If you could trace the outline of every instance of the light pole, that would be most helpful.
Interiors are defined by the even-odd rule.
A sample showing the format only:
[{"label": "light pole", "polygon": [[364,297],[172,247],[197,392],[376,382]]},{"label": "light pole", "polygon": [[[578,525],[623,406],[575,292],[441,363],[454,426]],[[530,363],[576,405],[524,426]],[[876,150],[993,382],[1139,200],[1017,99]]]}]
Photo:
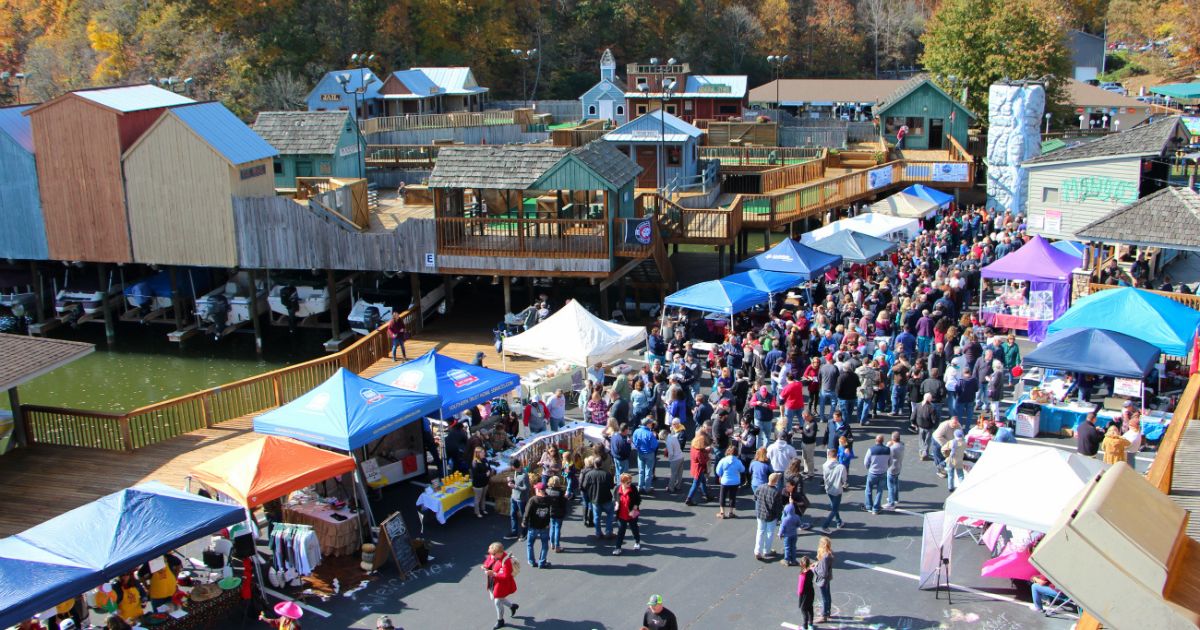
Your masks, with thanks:
[{"label": "light pole", "polygon": [[4,71],[0,73],[0,82],[5,87],[15,92],[16,104],[21,104],[21,99],[20,92],[23,85],[34,72],[16,72]]},{"label": "light pole", "polygon": [[769,55],[767,58],[768,63],[772,67],[775,79],[775,83],[776,99],[775,104],[777,110],[782,110],[782,105],[780,101],[780,84],[782,69],[789,59],[789,55]]},{"label": "light pole", "polygon": [[[359,87],[357,93],[363,95],[362,102],[362,106],[366,106],[365,97],[366,86],[376,81],[370,68],[370,65],[377,56],[373,53],[353,53],[350,58],[351,65],[361,64],[358,69],[360,76]],[[365,113],[358,110],[359,105],[357,95],[356,97],[356,113],[355,118],[356,122]],[[373,75],[368,79],[367,74]]]},{"label": "light pole", "polygon": [[538,49],[511,49],[510,52],[521,64],[522,88],[522,99],[526,108],[530,107],[527,90],[527,67],[530,61],[537,56]]},{"label": "light pole", "polygon": [[[359,67],[360,81],[357,88],[350,88],[351,75],[347,73],[342,73],[335,78],[341,86],[344,93],[354,97],[354,126],[356,131],[358,156],[357,161],[358,166],[359,178],[365,178],[365,157],[362,153],[364,149],[364,141],[359,120],[360,114],[359,96],[364,95],[364,103],[366,88],[376,80],[373,74],[367,77],[367,69]],[[374,59],[375,54],[357,53],[352,55],[350,59],[352,63],[360,62],[364,64],[368,63]]]},{"label": "light pole", "polygon": [[1045,117],[1045,133],[1049,135],[1050,129],[1050,123],[1052,115],[1051,113],[1046,113],[1044,117]]},{"label": "light pole", "polygon": [[[666,177],[667,159],[665,148],[665,117],[666,113],[665,106],[670,99],[676,86],[676,79],[668,78],[661,81],[661,91],[657,97],[651,96],[649,83],[638,84],[638,90],[652,98],[657,98],[660,102],[660,124],[659,147],[656,174],[656,185],[661,194],[665,189],[664,185]],[[672,58],[672,66],[674,61]]]},{"label": "light pole", "polygon": [[158,79],[160,86],[164,87],[170,91],[177,93],[185,93],[190,95],[194,80],[191,76],[181,80],[173,76]]}]

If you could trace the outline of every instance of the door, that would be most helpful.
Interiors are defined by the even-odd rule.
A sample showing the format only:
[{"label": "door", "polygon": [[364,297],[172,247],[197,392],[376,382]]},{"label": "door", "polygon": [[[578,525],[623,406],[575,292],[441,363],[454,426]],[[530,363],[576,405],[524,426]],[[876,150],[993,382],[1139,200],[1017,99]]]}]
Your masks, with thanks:
[{"label": "door", "polygon": [[609,100],[599,100],[599,119],[606,120],[614,120],[613,101]]},{"label": "door", "polygon": [[296,177],[309,177],[313,176],[313,165],[311,161],[307,160],[298,160],[296,163]]},{"label": "door", "polygon": [[928,149],[934,150],[939,149],[944,149],[944,119],[930,119],[929,123]]},{"label": "door", "polygon": [[640,146],[636,147],[636,162],[643,169],[638,178],[638,187],[645,188],[655,188],[657,185],[656,177],[657,169],[657,146]]}]

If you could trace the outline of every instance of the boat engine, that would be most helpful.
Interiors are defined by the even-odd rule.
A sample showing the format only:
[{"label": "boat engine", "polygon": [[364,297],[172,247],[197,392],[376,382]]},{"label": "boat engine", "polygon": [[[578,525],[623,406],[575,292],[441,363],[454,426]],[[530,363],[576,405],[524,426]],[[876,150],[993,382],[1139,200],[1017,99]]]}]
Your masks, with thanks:
[{"label": "boat engine", "polygon": [[228,298],[222,294],[217,294],[212,297],[209,315],[212,321],[214,330],[214,339],[218,341],[227,325],[230,311],[230,304]]},{"label": "boat engine", "polygon": [[367,306],[364,310],[363,323],[364,321],[364,328],[368,331],[373,331],[378,329],[382,324],[382,319],[378,307],[374,306]]},{"label": "boat engine", "polygon": [[288,314],[288,322],[289,332],[294,333],[297,323],[297,314],[300,307],[300,298],[297,289],[291,285],[285,285],[280,290],[280,299]]}]

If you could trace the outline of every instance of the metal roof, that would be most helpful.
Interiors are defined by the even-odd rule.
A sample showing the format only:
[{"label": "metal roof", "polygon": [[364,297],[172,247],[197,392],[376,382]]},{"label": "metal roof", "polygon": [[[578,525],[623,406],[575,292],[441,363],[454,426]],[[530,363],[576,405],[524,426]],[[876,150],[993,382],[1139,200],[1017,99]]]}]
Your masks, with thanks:
[{"label": "metal roof", "polygon": [[1179,116],[1171,116],[1160,120],[1108,135],[1097,140],[1072,146],[1028,159],[1023,162],[1022,166],[1121,156],[1147,156],[1160,155],[1168,148],[1168,144],[1177,133],[1179,125]]},{"label": "metal roof", "polygon": [[[808,103],[878,103],[906,82],[902,80],[811,79],[780,79],[778,83],[779,98],[785,105],[796,106]],[[776,102],[776,82],[772,81],[750,90],[750,102]]]},{"label": "metal roof", "polygon": [[150,109],[195,103],[194,99],[148,84],[140,85],[75,91],[73,94],[106,107],[125,113]]},{"label": "metal roof", "polygon": [[[384,99],[422,99],[445,94],[447,92],[435,83],[421,70],[411,69],[392,72],[389,79],[393,78],[401,83],[410,93],[406,94],[390,94],[382,92],[382,85],[377,97]],[[386,85],[387,79],[383,83]]]},{"label": "metal roof", "polygon": [[0,391],[11,389],[93,352],[94,344],[43,337],[34,337],[22,335],[0,334]]},{"label": "metal roof", "polygon": [[1149,104],[1139,101],[1134,98],[1099,88],[1095,86],[1072,79],[1069,79],[1066,83],[1069,104],[1079,107],[1102,107],[1135,108],[1145,111],[1149,109]]},{"label": "metal roof", "polygon": [[[371,78],[376,79],[368,84],[364,94],[364,99],[371,99],[376,97],[383,78],[376,76],[371,70],[364,68],[353,68],[327,72],[309,94],[306,100],[312,99],[313,95],[321,92],[339,94],[349,99],[351,95],[344,93],[347,89],[353,91],[359,89],[364,81]],[[337,78],[343,75],[348,75],[348,83],[344,90],[338,82]]]},{"label": "metal roof", "polygon": [[29,152],[35,153],[30,120],[21,114],[34,106],[30,105],[18,105],[16,106],[0,108],[0,131],[8,135],[19,145]]},{"label": "metal roof", "polygon": [[428,179],[428,188],[468,188],[498,190],[525,190],[559,162],[569,151],[564,147],[517,145],[485,145],[481,146],[447,146],[440,149],[434,169]]},{"label": "metal roof", "polygon": [[1200,251],[1200,193],[1185,187],[1167,187],[1115,210],[1108,215],[1075,232],[1078,237],[1109,243],[1121,243]]},{"label": "metal roof", "polygon": [[281,154],[313,154],[326,155],[336,152],[340,137],[347,125],[353,125],[349,112],[343,111],[284,111],[282,112],[260,112],[252,126],[253,130]]},{"label": "metal roof", "polygon": [[208,102],[174,108],[170,112],[191,129],[214,149],[232,164],[237,165],[277,156],[279,152],[220,103]]},{"label": "metal roof", "polygon": [[480,87],[476,80],[470,67],[418,67],[410,69],[422,72],[432,82],[444,90],[445,94],[458,95],[467,95],[487,92],[488,88]]},{"label": "metal roof", "polygon": [[[741,99],[745,97],[747,92],[748,77],[744,75],[688,75],[682,92],[672,92],[672,98],[706,98]],[[642,92],[635,90],[626,92],[626,96],[632,98],[656,98],[662,92]]]},{"label": "metal roof", "polygon": [[699,129],[669,113],[659,109],[639,117],[618,127],[614,130],[604,135],[604,139],[610,142],[656,143],[658,142],[681,143],[686,142],[691,138],[699,137],[703,133]]}]

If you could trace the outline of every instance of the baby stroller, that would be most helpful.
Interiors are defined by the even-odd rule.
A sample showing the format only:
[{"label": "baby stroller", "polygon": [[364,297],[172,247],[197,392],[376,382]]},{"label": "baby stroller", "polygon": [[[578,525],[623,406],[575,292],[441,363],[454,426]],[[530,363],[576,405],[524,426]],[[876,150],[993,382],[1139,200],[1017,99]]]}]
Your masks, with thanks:
[{"label": "baby stroller", "polygon": [[525,331],[537,323],[537,308],[530,306],[515,314],[509,313],[505,314],[503,325],[504,329],[508,335],[514,335]]}]

